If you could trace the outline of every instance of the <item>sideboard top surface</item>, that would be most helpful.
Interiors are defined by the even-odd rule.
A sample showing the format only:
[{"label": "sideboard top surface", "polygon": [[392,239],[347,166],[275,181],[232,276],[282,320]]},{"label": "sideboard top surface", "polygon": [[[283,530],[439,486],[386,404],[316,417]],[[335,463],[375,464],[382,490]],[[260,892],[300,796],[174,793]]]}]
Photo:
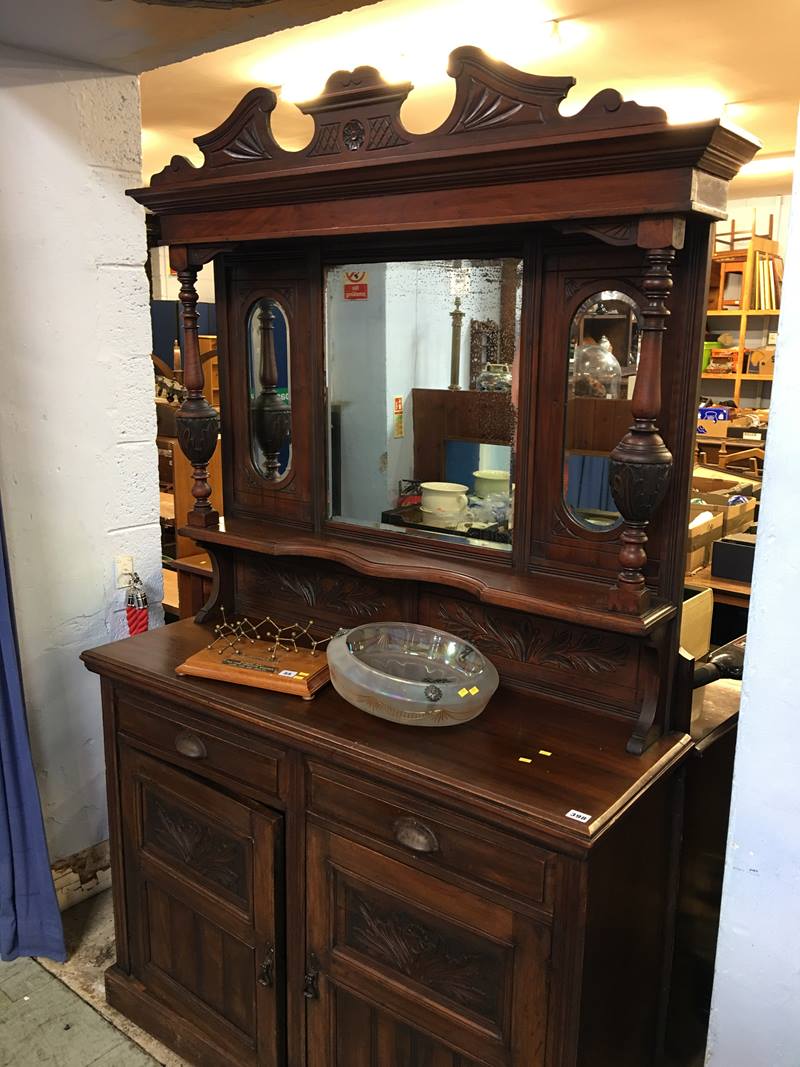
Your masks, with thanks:
[{"label": "sideboard top surface", "polygon": [[[412,728],[392,724],[365,714],[346,703],[329,685],[311,702],[262,690],[175,675],[175,667],[209,641],[210,630],[186,620],[89,651],[82,656],[90,669],[116,682],[140,688],[173,706],[181,704],[313,754],[319,754],[366,773],[407,786],[430,797],[472,808],[475,812],[559,843],[566,850],[581,851],[590,846],[629,804],[689,752],[692,742],[686,734],[671,734],[658,739],[639,758],[625,752],[629,722],[591,714],[575,706],[501,688],[480,718],[461,726],[444,728]],[[566,817],[572,809],[592,816],[585,824]]]}]

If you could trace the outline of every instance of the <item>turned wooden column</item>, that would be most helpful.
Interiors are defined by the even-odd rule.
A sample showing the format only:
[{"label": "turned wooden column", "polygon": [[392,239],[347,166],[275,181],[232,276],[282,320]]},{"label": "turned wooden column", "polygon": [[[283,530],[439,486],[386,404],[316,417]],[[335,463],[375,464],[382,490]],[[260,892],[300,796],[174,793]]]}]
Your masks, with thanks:
[{"label": "turned wooden column", "polygon": [[184,385],[188,394],[176,416],[178,442],[182,450],[192,465],[194,482],[191,490],[195,503],[186,520],[190,526],[211,527],[218,525],[219,517],[209,501],[211,490],[208,479],[208,464],[216,449],[219,431],[219,414],[208,402],[203,392],[204,376],[199,352],[197,303],[198,297],[195,285],[199,268],[188,262],[186,249],[171,249],[171,262],[181,284],[180,294],[184,365]]},{"label": "turned wooden column", "polygon": [[280,451],[291,436],[291,408],[287,397],[280,394],[277,389],[278,371],[274,335],[275,314],[267,303],[258,309],[258,325],[260,342],[259,363],[259,378],[260,392],[253,402],[252,415],[254,433],[264,457],[262,473],[266,480],[277,481],[281,479],[280,462]]},{"label": "turned wooden column", "polygon": [[[619,558],[621,570],[609,598],[610,608],[621,612],[640,613],[649,606],[649,594],[645,582],[647,526],[666,492],[672,467],[672,455],[661,437],[657,423],[661,408],[661,374],[663,337],[669,314],[666,304],[672,286],[671,267],[677,248],[682,246],[684,227],[682,220],[654,219],[641,222],[639,228],[639,243],[645,246],[647,267],[643,282],[646,304],[643,313],[641,352],[632,401],[633,424],[611,454],[609,478],[612,495],[623,520]],[[653,247],[654,240],[664,240],[664,245]]]},{"label": "turned wooden column", "polygon": [[455,297],[454,310],[449,313],[452,321],[451,334],[451,382],[448,389],[455,391],[460,390],[461,339],[464,314],[460,309],[461,305],[460,297]]}]

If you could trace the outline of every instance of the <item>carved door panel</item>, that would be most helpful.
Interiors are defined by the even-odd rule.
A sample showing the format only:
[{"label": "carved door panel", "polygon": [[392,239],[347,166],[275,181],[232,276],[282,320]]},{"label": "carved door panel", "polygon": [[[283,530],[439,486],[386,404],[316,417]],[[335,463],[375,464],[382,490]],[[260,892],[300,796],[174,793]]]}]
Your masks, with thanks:
[{"label": "carved door panel", "polygon": [[132,972],[164,1005],[198,1028],[220,1050],[220,1063],[277,1067],[282,1040],[279,1020],[283,999],[281,953],[276,941],[276,868],[282,817],[256,811],[184,773],[124,745],[121,752],[126,881]]},{"label": "carved door panel", "polygon": [[473,1067],[474,1063],[503,1067],[539,1067],[544,1064],[548,998],[549,928],[525,915],[313,825],[308,832],[308,922],[306,983],[309,1067]]}]

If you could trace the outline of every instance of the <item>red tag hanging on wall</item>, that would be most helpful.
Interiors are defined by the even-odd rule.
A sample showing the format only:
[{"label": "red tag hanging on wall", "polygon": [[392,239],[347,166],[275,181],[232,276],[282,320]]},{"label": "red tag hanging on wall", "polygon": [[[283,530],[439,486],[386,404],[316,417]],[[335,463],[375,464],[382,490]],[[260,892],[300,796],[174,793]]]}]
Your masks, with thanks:
[{"label": "red tag hanging on wall", "polygon": [[126,599],[126,615],[129,634],[132,636],[148,631],[148,603],[144,585],[136,572],[130,575]]}]

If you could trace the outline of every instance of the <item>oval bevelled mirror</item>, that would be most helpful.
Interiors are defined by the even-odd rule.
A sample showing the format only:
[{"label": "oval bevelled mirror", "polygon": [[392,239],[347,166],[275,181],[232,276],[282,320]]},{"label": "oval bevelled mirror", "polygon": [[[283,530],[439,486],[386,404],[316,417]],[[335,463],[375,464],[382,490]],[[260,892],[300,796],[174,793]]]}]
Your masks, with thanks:
[{"label": "oval bevelled mirror", "polygon": [[594,293],[579,306],[571,322],[568,353],[567,394],[563,474],[563,492],[565,504],[572,517],[588,530],[605,531],[613,528],[622,520],[609,489],[609,455],[629,427],[632,418],[630,398],[638,364],[641,333],[641,312],[635,301],[623,292],[608,290]]},{"label": "oval bevelled mirror", "polygon": [[261,299],[250,308],[247,329],[249,356],[249,385],[251,424],[251,453],[254,465],[264,479],[274,483],[282,480],[289,472],[292,460],[291,419],[290,341],[288,318],[279,303],[271,299]]}]

